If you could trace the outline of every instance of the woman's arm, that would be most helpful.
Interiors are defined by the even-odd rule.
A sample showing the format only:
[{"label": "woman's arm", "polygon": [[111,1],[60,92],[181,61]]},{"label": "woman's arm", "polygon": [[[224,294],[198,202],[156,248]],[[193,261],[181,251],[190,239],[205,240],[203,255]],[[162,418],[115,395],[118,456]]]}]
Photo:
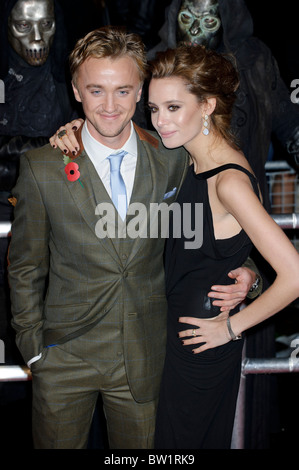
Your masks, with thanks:
[{"label": "woman's arm", "polygon": [[[265,210],[252,189],[250,182],[246,176],[233,171],[228,172],[217,187],[218,198],[225,208],[237,221],[246,232],[259,252],[272,267],[277,275],[275,281],[259,298],[230,318],[231,328],[236,337],[249,328],[260,323],[283,309],[299,296],[299,255],[297,251],[284,233]],[[232,339],[227,326],[227,313],[223,312],[212,321],[187,317],[181,317],[179,321],[199,328],[195,333],[199,336],[184,341],[185,344],[193,344],[206,343],[193,351],[196,353],[224,344]],[[181,339],[191,335],[194,330],[190,329],[180,333]]]}]

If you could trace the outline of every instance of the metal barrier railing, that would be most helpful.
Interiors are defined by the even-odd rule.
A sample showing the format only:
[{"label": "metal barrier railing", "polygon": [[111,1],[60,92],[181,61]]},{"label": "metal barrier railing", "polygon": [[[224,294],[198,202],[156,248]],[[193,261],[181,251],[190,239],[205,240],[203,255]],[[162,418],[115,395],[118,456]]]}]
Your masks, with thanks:
[{"label": "metal barrier railing", "polygon": [[[245,415],[245,397],[246,375],[251,374],[295,373],[299,373],[299,358],[293,357],[283,358],[256,359],[243,357],[242,364],[240,385],[233,433],[231,449],[244,449]],[[290,214],[272,214],[273,218],[282,229],[299,229],[299,214],[292,213]],[[246,350],[246,344],[245,342],[243,352]]]},{"label": "metal barrier railing", "polygon": [[252,374],[285,373],[299,372],[299,358],[298,358],[292,356],[288,358],[262,359],[244,358],[242,364],[242,374],[245,375]]},{"label": "metal barrier railing", "polygon": [[0,368],[0,382],[26,381],[31,380],[31,372],[29,368],[25,366],[13,365],[1,365]]},{"label": "metal barrier railing", "polygon": [[[294,170],[286,161],[274,161],[267,161],[265,167],[271,211],[273,215],[278,215],[282,218],[284,214],[299,213],[299,173]],[[297,231],[293,231],[288,233],[290,239],[297,250],[299,251],[299,240]],[[284,225],[280,226],[284,229]],[[296,228],[294,227],[286,227],[289,228]]]},{"label": "metal barrier railing", "polygon": [[272,213],[279,214],[297,212],[298,206],[299,174],[285,161],[268,161],[265,166],[269,193],[269,197],[271,204],[271,209]]},{"label": "metal barrier railing", "polygon": [[0,222],[0,238],[6,238],[10,236],[11,228],[11,223],[7,222]]},{"label": "metal barrier railing", "polygon": [[[244,438],[245,430],[245,410],[246,388],[246,376],[250,374],[297,373],[299,372],[299,358],[292,356],[288,358],[279,358],[259,359],[243,357],[242,363],[240,384],[237,403],[235,419],[231,447],[233,449],[244,449],[245,436]],[[246,341],[244,342],[243,355],[246,349]]]},{"label": "metal barrier railing", "polygon": [[[272,211],[272,217],[283,230],[299,228],[299,214],[297,213],[299,208],[299,174],[285,161],[267,161],[265,167],[268,183],[269,194]],[[232,443],[232,448],[239,449],[244,449],[245,411],[245,393],[246,375],[251,374],[270,374],[299,372],[299,358],[293,357],[286,358],[252,359],[243,357],[241,377]],[[296,235],[290,239],[298,250],[299,245]],[[246,347],[244,344],[243,355]]]},{"label": "metal barrier railing", "polygon": [[282,229],[295,229],[299,228],[299,214],[293,213],[291,214],[272,214],[272,217],[276,222]]}]

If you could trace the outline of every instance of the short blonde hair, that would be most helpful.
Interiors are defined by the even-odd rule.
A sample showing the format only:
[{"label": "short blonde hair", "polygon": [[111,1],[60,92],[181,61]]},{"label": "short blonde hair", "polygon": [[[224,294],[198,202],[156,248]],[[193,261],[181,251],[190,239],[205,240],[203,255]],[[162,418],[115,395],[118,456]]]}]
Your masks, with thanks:
[{"label": "short blonde hair", "polygon": [[74,84],[76,83],[77,69],[89,58],[111,58],[116,59],[122,57],[131,57],[137,66],[141,84],[145,79],[147,71],[147,62],[145,48],[144,44],[140,36],[134,33],[127,33],[124,28],[119,27],[105,26],[89,33],[84,37],[78,40],[69,58],[70,70]]}]

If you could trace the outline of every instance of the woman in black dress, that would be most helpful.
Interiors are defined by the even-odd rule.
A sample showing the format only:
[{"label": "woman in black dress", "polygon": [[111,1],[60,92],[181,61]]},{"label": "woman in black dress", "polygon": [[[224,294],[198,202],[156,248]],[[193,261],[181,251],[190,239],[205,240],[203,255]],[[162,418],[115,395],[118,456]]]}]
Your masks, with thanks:
[{"label": "woman in black dress", "polygon": [[[174,212],[165,254],[166,285],[168,305],[168,330],[167,349],[158,410],[156,430],[156,447],[167,449],[230,448],[240,375],[243,332],[281,310],[299,295],[299,255],[282,231],[263,208],[257,181],[247,161],[230,134],[230,119],[235,90],[238,86],[238,76],[231,62],[222,56],[201,46],[195,47],[184,46],[160,54],[151,65],[151,80],[149,90],[149,104],[153,124],[167,149],[184,146],[191,156],[192,164],[177,199],[181,209],[181,218],[176,218]],[[240,311],[223,312],[212,304],[208,293],[212,284],[228,284],[227,273],[243,263],[249,255],[253,243],[277,273],[276,281],[255,301]],[[185,216],[191,207],[191,230],[201,231],[192,238],[186,233]]]}]

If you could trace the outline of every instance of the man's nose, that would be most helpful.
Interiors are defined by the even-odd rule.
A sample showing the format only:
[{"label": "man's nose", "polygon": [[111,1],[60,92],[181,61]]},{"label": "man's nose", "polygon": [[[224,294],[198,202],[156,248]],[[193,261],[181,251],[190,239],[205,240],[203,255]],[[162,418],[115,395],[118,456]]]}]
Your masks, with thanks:
[{"label": "man's nose", "polygon": [[104,104],[103,106],[105,111],[112,113],[115,109],[115,100],[113,95],[107,94],[105,98]]}]

